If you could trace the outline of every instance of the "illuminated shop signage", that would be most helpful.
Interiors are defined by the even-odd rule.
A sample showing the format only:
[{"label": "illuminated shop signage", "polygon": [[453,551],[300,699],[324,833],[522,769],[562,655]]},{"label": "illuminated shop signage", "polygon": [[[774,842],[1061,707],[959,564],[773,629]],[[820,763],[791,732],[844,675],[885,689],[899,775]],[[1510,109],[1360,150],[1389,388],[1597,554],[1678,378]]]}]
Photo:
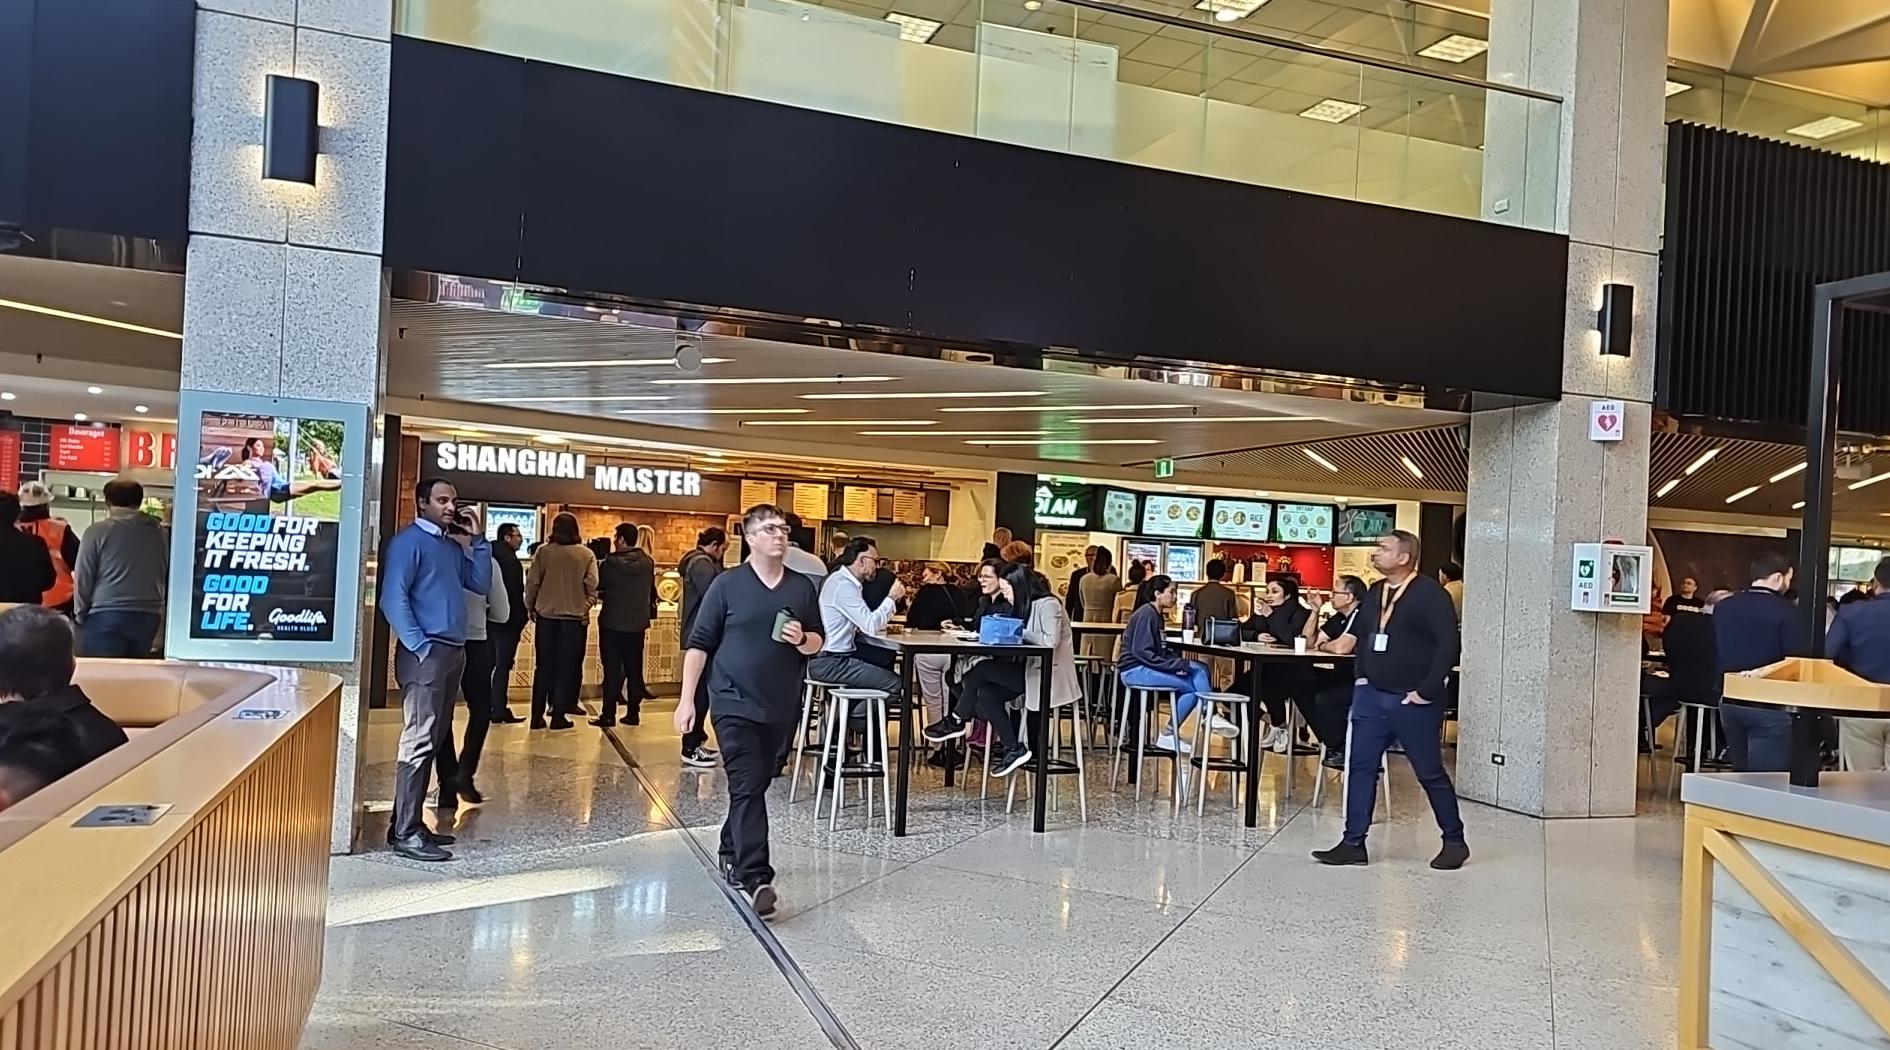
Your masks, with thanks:
[{"label": "illuminated shop signage", "polygon": [[442,472],[479,473],[591,481],[593,488],[604,492],[701,497],[703,480],[697,471],[614,464],[588,464],[585,454],[563,451],[444,442],[436,446],[435,465]]}]

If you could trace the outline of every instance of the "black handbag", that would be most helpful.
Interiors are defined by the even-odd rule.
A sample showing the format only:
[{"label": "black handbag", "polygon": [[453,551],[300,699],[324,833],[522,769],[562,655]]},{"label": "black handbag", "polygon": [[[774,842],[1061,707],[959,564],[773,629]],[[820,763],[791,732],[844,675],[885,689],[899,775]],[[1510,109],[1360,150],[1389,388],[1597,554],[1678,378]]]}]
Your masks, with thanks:
[{"label": "black handbag", "polygon": [[1210,618],[1204,622],[1203,639],[1204,644],[1222,646],[1238,646],[1241,642],[1240,620],[1219,620]]}]

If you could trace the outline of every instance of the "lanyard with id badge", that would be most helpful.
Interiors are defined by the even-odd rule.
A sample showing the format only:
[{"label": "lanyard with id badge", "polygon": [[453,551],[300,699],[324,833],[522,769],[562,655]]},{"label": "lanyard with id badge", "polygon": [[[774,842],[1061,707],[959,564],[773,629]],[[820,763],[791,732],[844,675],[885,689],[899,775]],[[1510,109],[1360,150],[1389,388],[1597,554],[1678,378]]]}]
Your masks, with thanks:
[{"label": "lanyard with id badge", "polygon": [[1378,629],[1374,634],[1372,640],[1372,651],[1378,653],[1387,652],[1389,643],[1388,627],[1397,604],[1403,597],[1411,582],[1409,578],[1394,591],[1387,583],[1381,594],[1381,606],[1378,619]]}]

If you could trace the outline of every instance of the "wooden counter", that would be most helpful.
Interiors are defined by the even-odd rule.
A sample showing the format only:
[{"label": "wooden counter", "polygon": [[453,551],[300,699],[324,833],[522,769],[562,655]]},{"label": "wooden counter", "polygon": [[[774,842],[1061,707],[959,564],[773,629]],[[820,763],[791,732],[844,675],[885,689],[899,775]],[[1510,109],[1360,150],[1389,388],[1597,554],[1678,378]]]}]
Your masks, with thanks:
[{"label": "wooden counter", "polygon": [[[255,673],[226,676],[225,689],[136,736],[130,743],[0,815],[0,1050],[157,1050],[171,1047],[294,1050],[320,981],[340,682],[334,675],[283,668],[225,666]],[[150,826],[81,828],[74,822],[99,805],[149,803],[171,807]],[[192,674],[191,665],[145,662],[153,680]]]}]

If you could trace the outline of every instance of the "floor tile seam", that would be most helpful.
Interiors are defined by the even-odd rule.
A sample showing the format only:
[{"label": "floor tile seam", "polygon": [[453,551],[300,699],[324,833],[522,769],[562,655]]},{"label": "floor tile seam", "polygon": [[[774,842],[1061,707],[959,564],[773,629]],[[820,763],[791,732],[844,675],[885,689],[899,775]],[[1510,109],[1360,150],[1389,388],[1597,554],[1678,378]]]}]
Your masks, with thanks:
[{"label": "floor tile seam", "polygon": [[790,991],[819,1026],[830,1043],[838,1050],[862,1050],[780,940],[746,902],[741,899],[720,874],[714,861],[663,796],[649,780],[614,729],[604,729],[603,734],[632,773],[641,789],[655,804],[665,820],[682,838],[701,864],[705,878],[719,890],[789,986]]},{"label": "floor tile seam", "polygon": [[[834,951],[849,952],[898,963],[928,967],[953,973],[960,973],[992,979],[1002,980],[1004,974],[984,969],[972,969],[940,963],[935,956],[917,956],[893,953],[857,940],[837,940],[825,935],[824,931],[810,928],[792,931],[796,940],[813,944]],[[1036,974],[1034,978],[1041,988],[1063,995],[1089,998],[1094,992],[1078,985],[1061,983],[1052,975]]]},{"label": "floor tile seam", "polygon": [[403,902],[356,916],[344,923],[325,923],[324,929],[347,928],[384,921],[384,917],[388,916],[410,906],[432,901],[468,887],[461,886],[437,890],[403,901]]},{"label": "floor tile seam", "polygon": [[[1058,889],[1072,893],[1085,894],[1154,907],[1193,908],[1201,902],[1173,900],[1166,904],[1141,896],[1134,896],[1108,890],[1077,886],[1067,886],[1003,873],[978,870],[939,862],[935,855],[909,863],[908,867],[924,866],[958,873],[994,878],[1045,889]],[[1247,858],[1243,858],[1237,867],[1245,864]]]},{"label": "floor tile seam", "polygon": [[472,1039],[450,1033],[443,1032],[420,1025],[359,1011],[352,1008],[323,1004],[322,1009],[332,1013],[339,1013],[369,1021],[394,1026],[428,1034],[470,1047],[477,1047],[483,1050],[524,1050],[524,1048],[510,1047]]}]

